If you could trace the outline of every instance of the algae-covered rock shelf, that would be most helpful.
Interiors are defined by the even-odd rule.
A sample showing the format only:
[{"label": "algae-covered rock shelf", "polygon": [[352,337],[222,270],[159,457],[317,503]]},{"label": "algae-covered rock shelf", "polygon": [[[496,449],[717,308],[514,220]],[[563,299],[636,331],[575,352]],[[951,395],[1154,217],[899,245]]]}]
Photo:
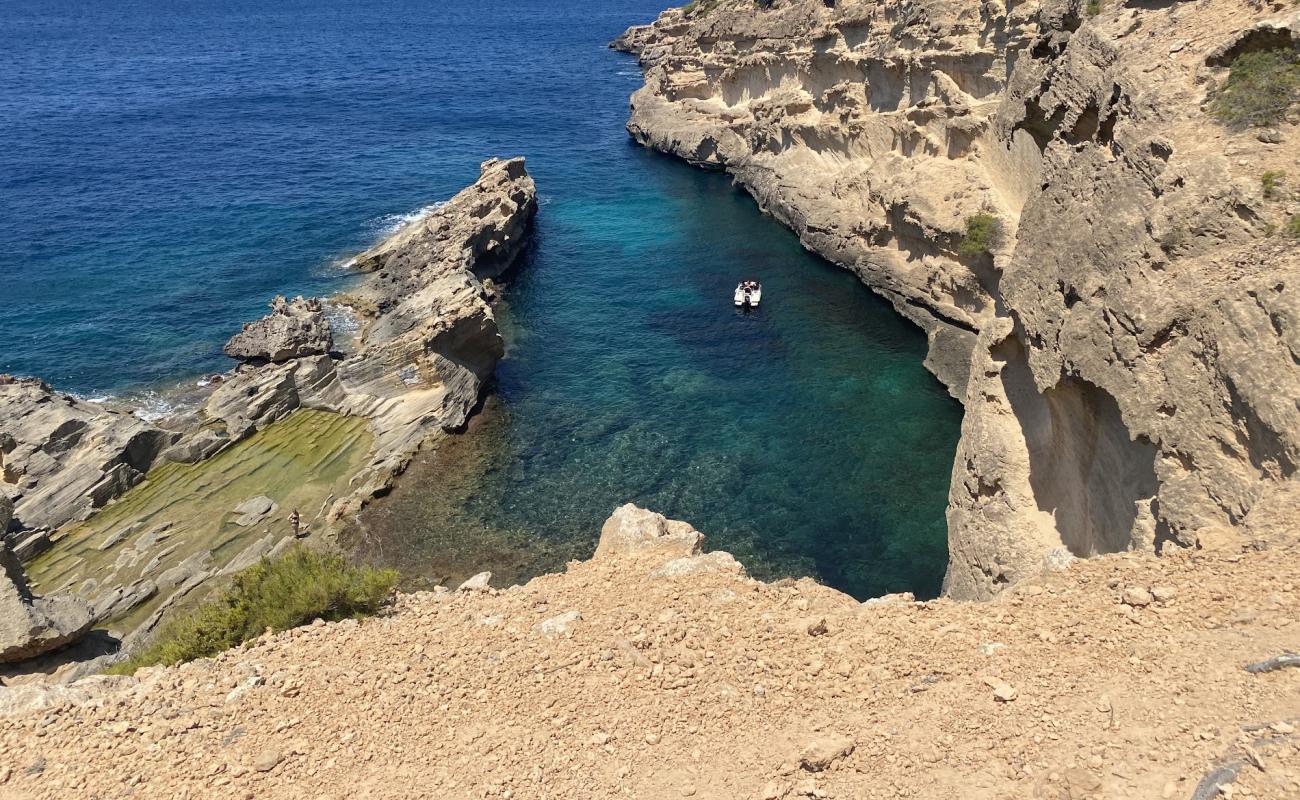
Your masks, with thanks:
[{"label": "algae-covered rock shelf", "polygon": [[166,463],[150,472],[146,480],[87,521],[59,531],[50,550],[26,566],[33,587],[39,594],[74,595],[88,601],[101,627],[130,647],[137,637],[150,635],[163,615],[180,603],[192,603],[203,598],[209,579],[241,569],[284,546],[295,535],[286,517],[297,508],[306,532],[323,529],[331,502],[350,492],[350,482],[365,464],[373,442],[364,419],[305,409],[290,416],[209,459],[193,464]]}]

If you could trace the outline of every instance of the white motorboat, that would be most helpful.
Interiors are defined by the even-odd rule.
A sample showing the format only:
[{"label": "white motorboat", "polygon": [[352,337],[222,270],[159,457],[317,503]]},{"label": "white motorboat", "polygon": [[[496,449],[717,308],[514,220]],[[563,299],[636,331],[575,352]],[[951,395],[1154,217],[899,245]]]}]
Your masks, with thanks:
[{"label": "white motorboat", "polygon": [[734,294],[734,305],[737,307],[757,307],[761,300],[762,289],[760,283],[756,281],[742,281],[737,287]]}]

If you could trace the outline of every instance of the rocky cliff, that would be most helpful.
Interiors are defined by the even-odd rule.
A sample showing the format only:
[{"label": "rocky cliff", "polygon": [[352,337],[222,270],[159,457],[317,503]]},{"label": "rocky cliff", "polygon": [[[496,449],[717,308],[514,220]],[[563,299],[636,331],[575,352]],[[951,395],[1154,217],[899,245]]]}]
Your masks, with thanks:
[{"label": "rocky cliff", "polygon": [[[1065,0],[965,3],[948,0],[701,0],[628,32],[613,45],[638,53],[647,81],[633,97],[629,130],[638,141],[704,167],[728,170],[768,211],[796,231],[806,246],[854,273],[928,333],[930,368],[966,407],[948,509],[951,560],[945,590],[956,598],[987,598],[1008,584],[1071,558],[1134,548],[1149,550],[1262,528],[1300,507],[1295,473],[1300,457],[1300,247],[1281,231],[1300,214],[1300,136],[1294,114],[1267,127],[1225,128],[1209,109],[1238,54],[1300,47],[1300,14],[1290,4],[1223,0],[1151,3]],[[1291,171],[1280,191],[1263,177]]]}]

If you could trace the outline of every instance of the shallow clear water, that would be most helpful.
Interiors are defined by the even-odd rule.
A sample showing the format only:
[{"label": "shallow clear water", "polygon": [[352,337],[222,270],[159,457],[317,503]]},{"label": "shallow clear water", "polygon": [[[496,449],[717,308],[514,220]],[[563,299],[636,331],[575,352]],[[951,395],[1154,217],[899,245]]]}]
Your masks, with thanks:
[{"label": "shallow clear water", "polygon": [[[412,2],[215,2],[110,4],[20,0],[0,20],[0,306],[0,370],[42,375],[59,387],[88,394],[123,393],[228,366],[219,344],[277,293],[328,293],[347,279],[339,264],[409,212],[446,197],[473,180],[485,156],[525,154],[542,194],[536,243],[508,290],[503,322],[510,343],[492,403],[473,433],[422,459],[397,493],[368,519],[370,557],[433,576],[496,564],[519,577],[589,554],[600,522],[618,502],[634,501],[691,522],[762,575],[813,574],[861,596],[897,589],[936,592],[945,560],[943,511],[960,410],[921,365],[925,339],[852,278],[812,256],[727,181],[633,146],[623,130],[627,96],[641,81],[634,61],[603,46],[628,24],[652,19],[662,0],[481,0],[436,5]],[[731,289],[746,275],[764,280],[764,308],[746,315],[730,307]]]}]

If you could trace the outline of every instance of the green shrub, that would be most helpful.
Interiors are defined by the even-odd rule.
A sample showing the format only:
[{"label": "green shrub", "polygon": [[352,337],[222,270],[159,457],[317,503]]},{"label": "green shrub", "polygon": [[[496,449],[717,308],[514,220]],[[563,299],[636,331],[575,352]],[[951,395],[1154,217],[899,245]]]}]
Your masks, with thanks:
[{"label": "green shrub", "polygon": [[318,553],[296,544],[278,559],[263,561],[237,574],[218,597],[171,623],[152,644],[131,658],[110,668],[109,673],[128,675],[145,666],[166,665],[212,656],[259,636],[268,628],[279,631],[299,626],[319,618],[329,621],[375,614],[388,599],[399,577],[395,571],[353,566],[340,555]]},{"label": "green shrub", "polygon": [[991,252],[996,245],[1001,232],[1001,223],[998,218],[986,212],[980,212],[966,219],[966,232],[959,246],[958,250],[961,255],[969,257],[977,257]]},{"label": "green shrub", "polygon": [[1283,182],[1286,173],[1282,171],[1265,171],[1261,177],[1261,183],[1263,191],[1263,196],[1267,199],[1274,199],[1277,195],[1277,191]]},{"label": "green shrub", "polygon": [[1300,239],[1300,214],[1290,218],[1283,228],[1284,235],[1294,239]]},{"label": "green shrub", "polygon": [[1097,16],[1101,11],[1102,7],[1101,0],[1088,0],[1086,4],[1086,13],[1090,16]]},{"label": "green shrub", "polygon": [[1300,98],[1300,61],[1293,49],[1284,47],[1274,49],[1243,53],[1232,61],[1228,78],[1222,87],[1215,92],[1211,105],[1212,112],[1219,121],[1230,128],[1241,128],[1274,124],[1283,120],[1289,110]]}]

